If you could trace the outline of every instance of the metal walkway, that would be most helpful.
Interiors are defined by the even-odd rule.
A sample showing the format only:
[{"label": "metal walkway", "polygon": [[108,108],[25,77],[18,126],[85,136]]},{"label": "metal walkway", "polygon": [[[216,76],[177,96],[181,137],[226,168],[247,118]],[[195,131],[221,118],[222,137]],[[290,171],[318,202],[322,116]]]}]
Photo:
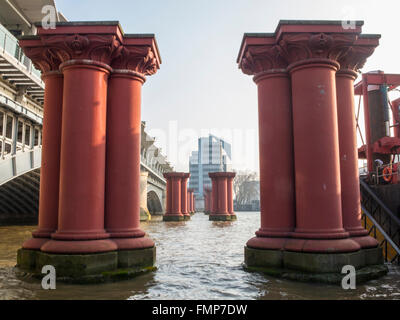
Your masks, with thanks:
[{"label": "metal walkway", "polygon": [[380,245],[383,249],[385,261],[400,264],[400,219],[383,203],[366,182],[361,179],[360,180],[361,199],[362,213],[362,218],[363,226],[369,231],[369,235],[378,240]]}]

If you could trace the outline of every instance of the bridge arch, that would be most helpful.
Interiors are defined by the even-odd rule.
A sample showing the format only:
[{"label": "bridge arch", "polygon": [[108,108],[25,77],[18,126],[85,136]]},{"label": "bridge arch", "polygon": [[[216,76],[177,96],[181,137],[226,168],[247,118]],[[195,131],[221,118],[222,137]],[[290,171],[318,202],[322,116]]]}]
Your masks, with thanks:
[{"label": "bridge arch", "polygon": [[155,214],[159,214],[163,212],[162,202],[161,201],[158,194],[153,190],[150,190],[147,194],[147,207],[151,215]]}]

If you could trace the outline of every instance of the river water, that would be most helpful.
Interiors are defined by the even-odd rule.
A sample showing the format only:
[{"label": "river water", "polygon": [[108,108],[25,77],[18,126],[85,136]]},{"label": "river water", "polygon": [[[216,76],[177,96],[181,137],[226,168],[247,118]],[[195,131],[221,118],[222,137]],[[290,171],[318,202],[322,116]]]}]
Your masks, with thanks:
[{"label": "river water", "polygon": [[191,221],[178,223],[157,221],[143,223],[142,227],[157,244],[157,271],[142,275],[134,279],[120,282],[94,285],[72,285],[57,283],[57,290],[43,290],[39,281],[22,281],[16,277],[13,268],[16,263],[16,252],[24,240],[29,238],[34,226],[12,226],[0,227],[0,299],[236,299],[400,299],[400,268],[392,266],[388,275],[378,280],[373,280],[352,290],[344,290],[339,286],[320,284],[312,284],[283,280],[256,273],[250,273],[243,270],[243,246],[259,227],[259,212],[239,212],[237,222],[210,222],[204,213],[196,213]]}]

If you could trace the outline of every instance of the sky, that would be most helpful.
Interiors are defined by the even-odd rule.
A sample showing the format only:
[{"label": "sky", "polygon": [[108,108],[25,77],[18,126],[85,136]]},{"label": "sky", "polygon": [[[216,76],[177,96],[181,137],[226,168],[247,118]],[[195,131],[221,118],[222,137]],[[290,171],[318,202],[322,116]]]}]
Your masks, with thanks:
[{"label": "sky", "polygon": [[[398,14],[400,10],[400,1],[341,0],[329,1],[304,0],[300,1],[288,0],[273,1],[267,0],[156,0],[149,1],[120,0],[56,0],[57,7],[69,21],[91,20],[95,21],[116,20],[120,22],[125,33],[155,33],[162,60],[160,70],[155,75],[148,77],[143,89],[142,102],[142,120],[146,122],[146,131],[157,139],[157,144],[177,171],[187,171],[190,152],[197,149],[197,138],[212,133],[225,139],[232,144],[233,169],[240,170],[258,171],[258,144],[257,89],[251,77],[243,74],[238,68],[236,60],[244,32],[273,32],[281,19],[328,20],[364,20],[363,33],[377,33],[382,35],[379,46],[368,60],[362,71],[383,70],[387,73],[400,73],[399,40],[397,29]],[[393,93],[393,99],[399,93]]]}]

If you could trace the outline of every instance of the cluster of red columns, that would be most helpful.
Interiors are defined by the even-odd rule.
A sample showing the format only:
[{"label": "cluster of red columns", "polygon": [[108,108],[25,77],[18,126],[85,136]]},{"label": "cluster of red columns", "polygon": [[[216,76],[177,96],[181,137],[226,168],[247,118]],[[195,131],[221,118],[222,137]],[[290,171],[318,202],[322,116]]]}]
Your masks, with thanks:
[{"label": "cluster of red columns", "polygon": [[193,210],[193,198],[188,196],[189,194],[187,186],[190,173],[178,172],[169,172],[163,174],[167,182],[166,200],[166,209],[163,218],[164,221],[175,221],[190,220],[191,215],[190,214]]},{"label": "cluster of red columns", "polygon": [[362,248],[377,247],[377,242],[361,227],[361,215],[353,88],[356,72],[373,52],[379,41],[379,35],[361,35],[361,23],[357,22],[354,28],[343,29],[341,23],[281,21],[274,34],[245,34],[238,58],[239,66],[244,73],[253,75],[258,91],[261,216],[261,227],[256,233],[256,237],[249,240],[247,246],[252,248],[312,252],[352,252]]},{"label": "cluster of red columns", "polygon": [[210,201],[211,205],[209,216],[209,220],[219,221],[236,220],[237,218],[234,212],[233,207],[233,181],[236,174],[233,172],[213,172],[208,174],[211,179],[212,184]]},{"label": "cluster of red columns", "polygon": [[23,244],[23,248],[39,250],[49,253],[90,253],[105,252],[120,249],[136,249],[153,247],[154,243],[140,228],[140,178],[141,88],[146,75],[154,74],[159,67],[160,59],[154,35],[124,35],[118,23],[114,22],[90,23],[72,23],[59,24],[55,29],[38,28],[38,36],[22,38],[20,44],[25,53],[42,72],[45,88],[43,131],[43,142],[39,210],[39,225],[32,238]]}]

